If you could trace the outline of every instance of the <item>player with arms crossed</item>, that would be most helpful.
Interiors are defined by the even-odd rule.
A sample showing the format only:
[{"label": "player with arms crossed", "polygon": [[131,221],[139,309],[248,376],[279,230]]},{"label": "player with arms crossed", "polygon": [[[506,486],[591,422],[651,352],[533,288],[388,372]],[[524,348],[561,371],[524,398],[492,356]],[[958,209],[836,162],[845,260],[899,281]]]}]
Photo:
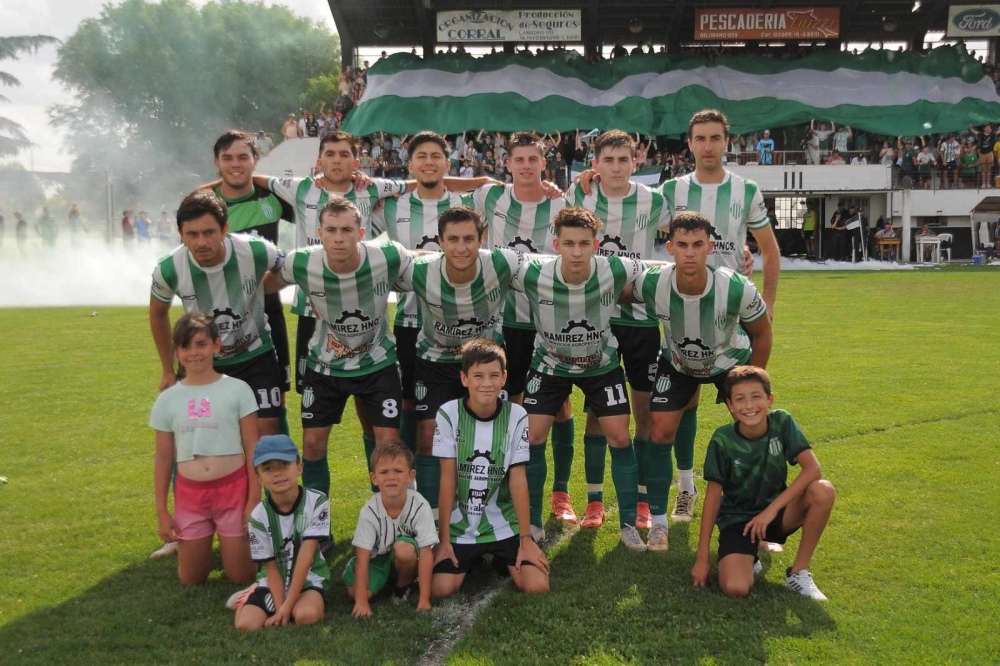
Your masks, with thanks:
[{"label": "player with arms crossed", "polygon": [[445,403],[438,411],[433,451],[441,462],[440,507],[444,518],[440,521],[439,542],[435,550],[432,594],[436,597],[450,596],[459,590],[471,566],[484,555],[491,554],[496,566],[505,566],[517,588],[527,593],[547,593],[549,589],[549,562],[528,531],[529,502],[525,466],[528,460],[528,417],[522,407],[500,398],[506,378],[506,359],[502,348],[493,341],[477,339],[467,342],[462,349],[461,380],[467,388],[467,397]]},{"label": "player with arms crossed", "polygon": [[[758,542],[784,543],[787,537],[802,528],[802,537],[793,564],[786,569],[786,586],[791,590],[816,600],[827,600],[815,584],[808,567],[831,513],[835,498],[834,485],[822,478],[822,471],[809,443],[791,415],[783,410],[771,410],[774,401],[770,377],[763,369],[739,365],[729,373],[724,384],[725,402],[735,422],[716,430],[709,444],[704,467],[704,477],[708,482],[696,561],[691,573],[694,586],[705,587],[710,572],[709,551],[714,525],[719,527],[718,568],[720,588],[729,597],[749,596],[756,575],[762,568],[757,556]],[[801,470],[791,485],[787,485],[788,465],[799,465]]]},{"label": "player with arms crossed", "polygon": [[618,499],[622,544],[630,550],[645,551],[646,546],[635,527],[638,482],[636,461],[629,433],[630,410],[624,375],[620,366],[616,339],[609,326],[616,304],[624,289],[636,279],[644,267],[641,261],[613,256],[596,256],[601,221],[591,212],[582,208],[570,207],[559,212],[553,222],[555,233],[553,245],[559,256],[551,260],[526,264],[514,278],[513,287],[528,296],[537,330],[535,348],[527,378],[523,404],[529,415],[530,458],[527,470],[531,503],[531,530],[542,535],[541,506],[546,474],[545,443],[554,419],[575,386],[579,387],[599,422],[611,449],[612,477]]},{"label": "player with arms crossed", "polygon": [[[480,217],[470,207],[448,209],[440,215],[437,242],[444,252],[418,257],[397,281],[397,288],[412,292],[419,298],[422,324],[416,339],[416,355],[415,366],[418,425],[417,488],[436,510],[439,463],[432,455],[434,424],[438,408],[446,402],[463,397],[467,392],[460,379],[462,345],[472,338],[489,338],[499,342],[503,305],[513,277],[526,261],[526,255],[509,248],[480,249],[484,231]],[[424,459],[421,475],[420,459]]]},{"label": "player with arms crossed", "polygon": [[[662,193],[629,180],[636,167],[636,143],[633,137],[621,130],[609,130],[599,135],[594,144],[593,183],[588,184],[589,179],[582,178],[567,194],[568,203],[591,210],[603,223],[598,250],[599,255],[646,259],[653,257],[656,230],[670,220]],[[644,474],[645,449],[650,430],[649,404],[660,346],[659,324],[655,318],[648,315],[643,304],[622,305],[611,320],[611,327],[616,339],[630,388],[632,414],[635,422],[633,444],[638,465],[639,489],[636,527],[644,529],[651,526]],[[585,473],[588,491],[588,505],[581,527],[599,527],[604,521],[603,486],[607,445],[594,414],[589,412],[584,440]],[[553,511],[559,519],[576,522],[568,494],[557,492],[554,485],[552,494]],[[570,472],[565,469],[566,479],[556,479],[564,488]]]},{"label": "player with arms crossed", "polygon": [[[768,220],[766,206],[758,185],[727,170],[722,162],[728,143],[728,121],[720,111],[704,109],[693,116],[688,125],[688,146],[695,159],[695,171],[664,183],[661,187],[671,216],[686,211],[698,212],[709,221],[714,249],[709,259],[709,265],[715,268],[726,267],[735,272],[739,271],[748,228],[757,242],[763,263],[763,300],[772,319],[780,270],[780,253],[776,238]],[[679,477],[679,491],[671,519],[684,522],[692,520],[697,492],[693,483],[694,445],[697,428],[697,402],[684,413],[675,430],[665,434],[674,445]]]},{"label": "player with arms crossed", "polygon": [[[545,148],[536,134],[528,132],[514,132],[508,141],[506,167],[513,180],[513,184],[480,186],[473,194],[475,208],[482,218],[492,247],[506,247],[532,254],[547,254],[552,244],[552,218],[567,205],[563,197],[551,198],[552,188],[541,179],[545,168]],[[506,393],[511,401],[520,404],[534,348],[536,332],[531,307],[525,294],[510,292],[506,298],[503,319],[503,330],[508,367]],[[568,399],[556,416],[552,429],[553,459],[556,480],[568,480],[572,463],[575,429],[571,403]],[[558,485],[558,490],[567,491],[566,487]]]},{"label": "player with arms crossed", "polygon": [[[668,550],[667,499],[672,474],[671,465],[672,437],[683,414],[698,404],[702,384],[715,384],[720,390],[717,402],[721,402],[721,387],[727,373],[734,366],[747,363],[763,368],[769,359],[772,343],[771,325],[764,302],[751,281],[728,268],[712,268],[707,263],[713,250],[712,225],[703,215],[685,211],[670,223],[667,247],[675,261],[673,265],[649,268],[640,275],[633,286],[632,299],[646,304],[648,311],[663,322],[663,344],[651,401],[651,442],[646,451],[646,477],[652,522],[647,541],[650,551]],[[753,350],[747,333],[753,336]]]},{"label": "player with arms crossed", "polygon": [[347,399],[352,396],[361,403],[378,442],[398,438],[401,392],[394,339],[388,325],[387,304],[391,286],[412,261],[412,255],[397,243],[361,242],[365,233],[359,209],[344,197],[332,197],[320,212],[319,236],[323,245],[298,249],[289,255],[280,274],[272,276],[266,284],[268,291],[279,290],[285,284],[294,284],[309,296],[309,302],[317,317],[317,327],[310,340],[302,391],[303,460],[303,485],[329,495],[330,477],[327,455],[329,436],[333,425],[340,423]]}]

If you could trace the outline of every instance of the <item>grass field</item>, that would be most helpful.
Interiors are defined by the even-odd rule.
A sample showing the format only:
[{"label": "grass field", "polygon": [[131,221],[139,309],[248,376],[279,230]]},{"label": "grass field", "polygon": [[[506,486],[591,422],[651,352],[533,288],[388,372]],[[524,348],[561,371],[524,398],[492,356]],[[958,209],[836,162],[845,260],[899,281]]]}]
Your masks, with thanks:
[{"label": "grass field", "polygon": [[[2,310],[4,341],[0,357],[0,474],[9,480],[0,486],[0,664],[263,663],[410,664],[429,654],[453,664],[782,663],[997,663],[1000,659],[997,604],[1000,581],[993,568],[1000,546],[996,524],[999,479],[996,334],[1000,327],[1000,271],[947,270],[872,274],[790,273],[782,276],[771,367],[779,406],[793,412],[809,438],[839,498],[811,569],[830,602],[820,605],[785,591],[782,577],[798,542],[793,536],[784,553],[765,557],[765,574],[748,600],[727,600],[716,589],[694,590],[689,579],[699,525],[673,526],[669,554],[629,554],[617,546],[613,489],[608,526],[598,531],[560,533],[552,523],[552,594],[539,598],[515,594],[505,582],[472,622],[472,605],[499,584],[477,576],[467,592],[425,614],[381,600],[371,621],[353,621],[339,582],[358,511],[368,492],[358,428],[352,416],[331,441],[333,530],[337,543],[326,620],[317,626],[239,635],[222,603],[235,588],[216,573],[204,587],[184,591],[176,581],[173,561],[148,562],[146,555],[157,546],[152,490],[152,436],[146,425],[159,374],[143,308],[87,308]],[[696,458],[699,469],[709,434],[729,417],[722,406],[702,406]],[[585,500],[580,442],[571,489],[579,512]],[[455,646],[433,642],[447,636],[458,638]],[[301,442],[297,420],[292,435]]]}]

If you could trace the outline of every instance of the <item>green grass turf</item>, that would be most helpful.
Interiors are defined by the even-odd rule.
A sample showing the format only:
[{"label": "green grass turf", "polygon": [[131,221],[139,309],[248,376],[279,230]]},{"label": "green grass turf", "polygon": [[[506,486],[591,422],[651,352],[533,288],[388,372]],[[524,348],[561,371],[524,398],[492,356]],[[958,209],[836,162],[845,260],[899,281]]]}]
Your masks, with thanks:
[{"label": "green grass turf", "polygon": [[[599,532],[566,532],[552,551],[552,594],[529,598],[503,588],[446,658],[454,664],[577,663],[995,663],[1000,657],[996,607],[1000,583],[991,568],[1000,544],[994,524],[1000,471],[995,450],[999,420],[993,391],[998,363],[991,342],[1000,326],[1000,272],[951,270],[877,274],[789,273],[781,278],[772,364],[778,406],[792,411],[812,442],[826,475],[838,488],[838,502],[811,569],[830,601],[822,605],[794,596],[783,588],[783,568],[790,564],[799,539],[792,537],[784,553],[765,556],[766,572],[748,600],[726,600],[716,589],[694,590],[689,579],[699,524],[672,527],[669,554],[628,554],[616,545],[614,494],[608,477],[609,524]],[[469,592],[427,614],[378,600],[372,621],[353,621],[339,583],[356,517],[368,493],[358,427],[351,411],[331,443],[333,533],[338,542],[325,622],[317,626],[237,634],[222,603],[234,587],[216,573],[204,587],[185,591],[176,583],[173,560],[149,562],[145,556],[157,546],[152,495],[152,434],[145,425],[160,375],[143,308],[64,309],[4,309],[4,343],[0,356],[0,474],[10,481],[0,486],[0,663],[276,663],[411,664],[466,611],[468,601],[493,581],[477,575]],[[702,405],[695,466],[699,469],[708,437],[728,416],[722,406]],[[578,419],[578,451],[571,488],[579,512],[583,510],[582,419]],[[292,435],[301,442],[296,418]]]}]

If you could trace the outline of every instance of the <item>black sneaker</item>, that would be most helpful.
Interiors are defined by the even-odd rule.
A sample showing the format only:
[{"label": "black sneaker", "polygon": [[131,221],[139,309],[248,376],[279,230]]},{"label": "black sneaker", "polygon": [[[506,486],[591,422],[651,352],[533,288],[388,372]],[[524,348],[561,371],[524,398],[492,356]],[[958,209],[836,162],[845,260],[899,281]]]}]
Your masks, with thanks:
[{"label": "black sneaker", "polygon": [[395,605],[407,603],[412,595],[414,590],[414,585],[412,584],[402,587],[394,587],[392,594],[392,600]]}]

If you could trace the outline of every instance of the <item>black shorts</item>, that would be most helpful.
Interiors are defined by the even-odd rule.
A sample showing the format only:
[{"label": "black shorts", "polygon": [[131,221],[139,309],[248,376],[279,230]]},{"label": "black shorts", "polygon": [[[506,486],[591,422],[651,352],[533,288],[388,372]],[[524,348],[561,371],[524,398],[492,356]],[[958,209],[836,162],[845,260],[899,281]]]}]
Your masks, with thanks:
[{"label": "black shorts", "polygon": [[618,324],[612,324],[611,328],[618,342],[618,349],[622,359],[628,384],[635,391],[651,393],[657,370],[657,361],[660,351],[660,326],[650,327],[627,326]]},{"label": "black shorts", "polygon": [[338,377],[323,375],[307,367],[303,381],[301,422],[303,428],[321,428],[339,424],[348,398],[354,396],[356,401],[362,404],[370,424],[374,427],[399,428],[401,403],[402,399],[398,367],[394,364],[367,375],[351,377]]},{"label": "black shorts", "polygon": [[317,320],[313,317],[299,315],[298,320],[296,339],[296,362],[295,371],[296,391],[301,394],[303,390],[303,381],[307,368],[306,364],[309,353],[309,343],[315,331]]},{"label": "black shorts", "polygon": [[461,363],[432,362],[416,357],[414,368],[417,379],[414,386],[414,390],[416,401],[416,420],[424,420],[435,419],[438,409],[444,404],[450,401],[466,397],[468,392],[461,382]]},{"label": "black shorts", "polygon": [[504,389],[508,397],[524,393],[526,377],[530,368],[530,364],[534,351],[536,333],[535,329],[528,329],[504,326],[503,331],[505,351],[507,360],[508,377]]},{"label": "black shorts", "polygon": [[[492,555],[494,567],[515,567],[520,543],[520,536],[513,536],[495,542],[483,544],[452,544],[453,550],[458,561],[457,567],[449,558],[438,563],[433,569],[433,573],[454,574],[465,574],[480,560],[487,555]],[[534,565],[526,561],[521,564]]]},{"label": "black shorts", "polygon": [[280,418],[282,411],[282,382],[277,358],[273,350],[271,350],[251,359],[237,364],[215,367],[216,371],[241,380],[247,383],[252,390],[258,405],[258,418]]},{"label": "black shorts", "polygon": [[[272,595],[269,588],[257,586],[246,600],[245,605],[256,607],[264,611],[267,617],[271,617],[276,613],[276,609]],[[301,591],[303,593],[310,590],[318,592],[322,596],[325,594],[322,588],[310,585],[304,585]]]},{"label": "black shorts", "polygon": [[661,356],[659,360],[657,374],[652,393],[650,408],[650,412],[672,412],[683,411],[701,384],[715,384],[717,391],[715,403],[724,403],[723,384],[727,373],[723,373],[704,378],[698,378],[678,372],[666,357]]},{"label": "black shorts", "polygon": [[[742,534],[746,523],[736,524],[720,530],[718,541],[718,559],[722,560],[725,556],[730,554],[757,555],[759,542],[755,542],[747,535]],[[767,527],[764,540],[771,543],[784,544],[789,536],[797,531],[799,526],[788,532],[783,531],[782,522],[785,510],[783,507]]]},{"label": "black shorts", "polygon": [[945,162],[943,166],[946,172],[951,173],[958,169],[958,164],[957,160],[955,161]]},{"label": "black shorts", "polygon": [[525,392],[522,404],[528,414],[540,414],[555,416],[559,411],[575,385],[579,387],[583,393],[589,409],[598,417],[627,415],[631,413],[624,374],[620,366],[616,366],[611,370],[603,375],[576,377],[566,377],[543,374],[535,370],[530,370],[527,377]]},{"label": "black shorts", "polygon": [[282,303],[278,294],[266,294],[264,300],[264,310],[267,317],[283,383],[283,392],[289,392],[291,385],[291,376],[289,342]]},{"label": "black shorts", "polygon": [[414,364],[416,357],[416,342],[419,329],[406,327],[396,326],[393,331],[396,341],[396,349],[401,379],[403,400],[415,400],[414,383]]},{"label": "black shorts", "polygon": [[813,239],[815,235],[815,231],[813,230],[803,230],[802,232],[804,241],[805,240],[809,240]]}]

